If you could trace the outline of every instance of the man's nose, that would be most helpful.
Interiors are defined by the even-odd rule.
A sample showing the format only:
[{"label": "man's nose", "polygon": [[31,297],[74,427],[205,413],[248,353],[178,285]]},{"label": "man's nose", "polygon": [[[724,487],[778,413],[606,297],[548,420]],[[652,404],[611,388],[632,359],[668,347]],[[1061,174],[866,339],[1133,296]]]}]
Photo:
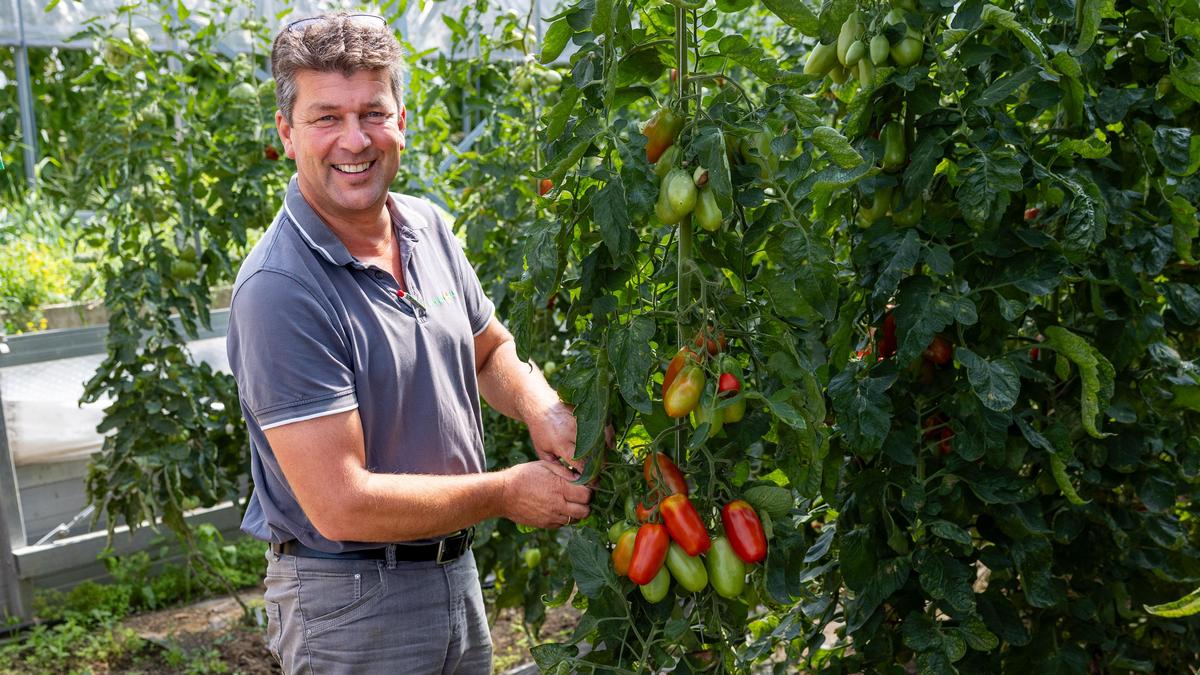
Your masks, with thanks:
[{"label": "man's nose", "polygon": [[354,153],[358,153],[368,148],[371,144],[371,139],[365,130],[359,117],[355,115],[349,115],[346,119],[346,123],[340,136],[339,141],[340,145],[346,150]]}]

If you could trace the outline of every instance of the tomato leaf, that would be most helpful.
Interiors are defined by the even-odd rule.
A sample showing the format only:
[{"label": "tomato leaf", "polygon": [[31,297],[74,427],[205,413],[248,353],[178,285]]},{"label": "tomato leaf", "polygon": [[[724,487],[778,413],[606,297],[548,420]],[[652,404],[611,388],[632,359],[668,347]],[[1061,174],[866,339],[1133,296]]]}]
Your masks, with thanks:
[{"label": "tomato leaf", "polygon": [[895,243],[895,252],[881,271],[872,293],[872,300],[878,304],[884,303],[895,291],[902,276],[917,263],[920,252],[920,244],[916,231],[908,228],[901,239]]},{"label": "tomato leaf", "polygon": [[610,564],[608,551],[601,541],[598,531],[588,528],[582,528],[575,531],[567,543],[567,553],[572,565],[572,574],[580,593],[589,598],[597,598],[605,587],[617,589],[618,585]]},{"label": "tomato leaf", "polygon": [[1072,53],[1077,56],[1081,56],[1090,49],[1097,36],[1101,20],[1101,12],[1105,0],[1079,0],[1080,5],[1077,9],[1077,29],[1079,36],[1076,46],[1072,49]]},{"label": "tomato leaf", "polygon": [[620,179],[609,180],[595,195],[592,202],[594,218],[605,244],[614,260],[622,260],[632,251],[637,241],[637,233],[631,228],[632,222],[629,206],[627,202],[623,183]]},{"label": "tomato leaf", "polygon": [[569,644],[551,643],[545,643],[530,647],[530,654],[536,663],[538,672],[553,675],[569,675],[573,670],[571,663],[573,659],[578,653],[578,647]]},{"label": "tomato leaf", "polygon": [[862,156],[850,145],[849,141],[836,130],[827,126],[818,126],[812,130],[812,141],[817,147],[826,152],[833,162],[844,169],[854,167],[863,162]]},{"label": "tomato leaf", "polygon": [[543,64],[548,64],[554,61],[561,55],[574,31],[572,29],[566,18],[561,18],[551,23],[543,38],[543,48],[538,60]]},{"label": "tomato leaf", "polygon": [[910,563],[903,557],[889,559],[878,564],[875,568],[874,572],[854,599],[846,603],[847,631],[853,634],[866,622],[882,602],[905,585],[911,573]]},{"label": "tomato leaf", "polygon": [[1192,174],[1196,169],[1192,165],[1192,155],[1191,150],[1193,134],[1190,129],[1182,127],[1176,128],[1160,126],[1154,132],[1153,146],[1161,163],[1171,173],[1182,176]]},{"label": "tomato leaf", "polygon": [[956,195],[964,216],[971,225],[983,225],[991,218],[1003,212],[1010,200],[1009,193],[1021,190],[1023,185],[1021,177],[1021,163],[1010,150],[1000,150],[988,153],[982,152],[972,154],[959,166],[959,177],[962,181]]},{"label": "tomato leaf", "polygon": [[926,549],[921,549],[914,557],[914,568],[918,573],[921,586],[931,598],[945,602],[951,607],[959,612],[974,611],[974,595],[971,584],[975,576],[972,569],[950,556],[939,553],[931,553]]},{"label": "tomato leaf", "polygon": [[975,394],[986,407],[997,412],[1004,412],[1013,408],[1020,391],[1020,378],[1016,366],[1006,357],[990,361],[982,358],[966,347],[959,347],[955,352],[955,359],[966,368],[969,381]]},{"label": "tomato leaf", "polygon": [[652,404],[646,388],[647,375],[654,363],[654,356],[650,345],[655,333],[655,322],[646,316],[637,316],[626,326],[617,326],[610,330],[608,336],[609,362],[613,364],[620,392],[629,405],[643,414],[649,415],[652,411]]},{"label": "tomato leaf", "polygon": [[1082,383],[1081,390],[1081,420],[1084,428],[1091,437],[1103,438],[1109,435],[1099,431],[1096,419],[1113,394],[1115,371],[1110,362],[1094,347],[1081,337],[1059,326],[1050,326],[1043,331],[1049,344],[1059,354],[1078,366]]},{"label": "tomato leaf", "polygon": [[812,37],[817,37],[820,33],[820,24],[818,16],[812,11],[804,0],[764,0],[763,5],[787,24],[798,30],[803,34]]},{"label": "tomato leaf", "polygon": [[1000,77],[987,87],[975,102],[978,106],[990,107],[1002,102],[1015,93],[1025,84],[1042,72],[1041,68],[1031,65],[1011,75]]},{"label": "tomato leaf", "polygon": [[896,380],[896,374],[879,377],[856,377],[861,365],[853,363],[830,381],[829,391],[838,419],[838,425],[850,447],[865,456],[870,456],[878,450],[891,427],[892,403],[886,392]]},{"label": "tomato leaf", "polygon": [[1200,102],[1200,61],[1192,57],[1188,57],[1183,60],[1184,65],[1178,66],[1176,61],[1172,62],[1170,70],[1170,79],[1175,88],[1194,101]]},{"label": "tomato leaf", "polygon": [[1143,605],[1144,609],[1148,612],[1155,615],[1170,618],[1178,618],[1192,616],[1200,613],[1200,588],[1178,600],[1153,606]]},{"label": "tomato leaf", "polygon": [[897,361],[901,364],[909,363],[926,349],[935,335],[943,330],[955,320],[955,300],[946,294],[936,292],[933,280],[926,276],[917,276],[904,280],[897,295],[897,306],[895,310],[896,332],[898,343]]},{"label": "tomato leaf", "polygon": [[1013,540],[1011,551],[1026,599],[1032,606],[1044,608],[1054,607],[1065,600],[1065,584],[1052,576],[1053,562],[1053,551],[1049,542],[1043,537],[1024,537]]}]

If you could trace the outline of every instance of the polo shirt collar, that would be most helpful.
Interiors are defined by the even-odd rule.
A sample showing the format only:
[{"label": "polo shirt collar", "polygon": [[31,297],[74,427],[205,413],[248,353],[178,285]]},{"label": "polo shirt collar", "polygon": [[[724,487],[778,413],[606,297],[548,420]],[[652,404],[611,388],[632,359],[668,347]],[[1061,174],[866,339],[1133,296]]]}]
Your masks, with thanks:
[{"label": "polo shirt collar", "polygon": [[[347,248],[303,197],[298,186],[298,176],[294,174],[289,182],[284,201],[284,210],[306,244],[325,260],[336,266],[361,265],[349,252]],[[387,205],[397,232],[411,243],[419,242],[417,232],[428,226],[428,220],[395,194],[389,193]]]}]

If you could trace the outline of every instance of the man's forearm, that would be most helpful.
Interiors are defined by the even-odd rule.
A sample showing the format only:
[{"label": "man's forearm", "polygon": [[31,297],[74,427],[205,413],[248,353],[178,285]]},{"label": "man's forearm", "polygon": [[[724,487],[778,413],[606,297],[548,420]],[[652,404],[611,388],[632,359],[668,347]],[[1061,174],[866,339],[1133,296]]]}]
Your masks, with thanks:
[{"label": "man's forearm", "polygon": [[343,541],[390,542],[418,540],[449,534],[484,520],[505,515],[503,507],[506,476],[503,472],[457,475],[384,474],[364,471],[325,518],[311,518],[327,539]]},{"label": "man's forearm", "polygon": [[548,384],[539,368],[530,362],[522,362],[517,355],[515,344],[512,340],[506,340],[494,349],[478,376],[480,392],[485,401],[493,408],[505,416],[528,423],[531,417],[558,403],[559,397],[552,387]]}]

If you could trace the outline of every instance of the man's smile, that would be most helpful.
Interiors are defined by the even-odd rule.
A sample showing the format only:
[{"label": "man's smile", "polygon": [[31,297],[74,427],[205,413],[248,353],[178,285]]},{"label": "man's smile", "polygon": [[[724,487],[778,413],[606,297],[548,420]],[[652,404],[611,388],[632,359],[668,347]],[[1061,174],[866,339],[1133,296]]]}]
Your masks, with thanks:
[{"label": "man's smile", "polygon": [[362,173],[371,168],[375,163],[375,161],[355,164],[334,164],[332,165],[334,169],[341,173],[350,174],[357,174]]}]

